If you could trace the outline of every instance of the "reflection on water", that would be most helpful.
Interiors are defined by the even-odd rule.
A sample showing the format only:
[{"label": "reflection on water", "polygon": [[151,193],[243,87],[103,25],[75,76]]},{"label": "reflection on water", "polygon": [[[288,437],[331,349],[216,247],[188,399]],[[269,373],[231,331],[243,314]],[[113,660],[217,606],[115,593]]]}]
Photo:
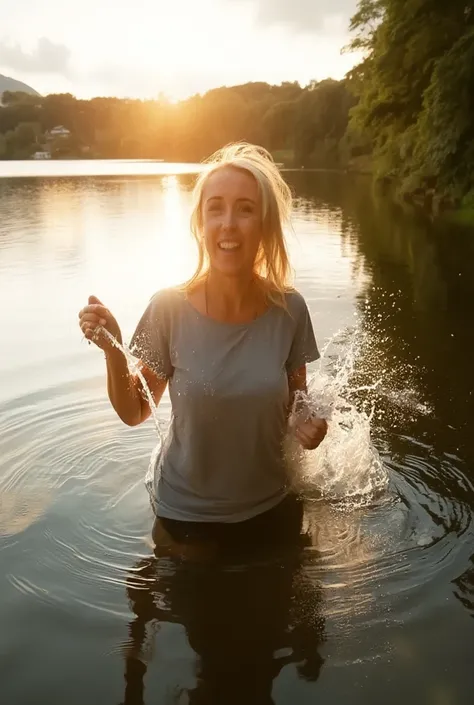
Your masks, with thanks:
[{"label": "reflection on water", "polygon": [[465,608],[471,612],[471,616],[474,617],[474,553],[471,557],[471,565],[460,577],[453,581],[456,588],[454,592],[455,596],[459,599]]},{"label": "reflection on water", "polygon": [[[474,598],[473,446],[470,427],[473,416],[473,263],[474,233],[408,216],[363,181],[337,175],[288,172],[297,200],[294,234],[288,235],[298,286],[308,301],[321,348],[331,339],[320,367],[312,367],[320,404],[335,383],[340,397],[369,418],[374,454],[383,470],[383,487],[365,504],[339,501],[361,480],[356,451],[347,446],[339,477],[325,475],[324,454],[313,457],[305,525],[311,541],[301,554],[275,562],[198,570],[151,555],[151,516],[143,480],[156,435],[152,422],[131,430],[117,420],[106,398],[102,354],[81,341],[76,313],[93,292],[116,313],[127,340],[154,290],[182,280],[193,270],[194,245],[188,231],[192,169],[177,165],[56,163],[69,177],[0,179],[0,323],[3,332],[0,354],[0,670],[2,701],[23,705],[47,696],[48,702],[207,703],[351,703],[471,703]],[[167,395],[159,408],[164,421],[170,413]],[[53,165],[27,164],[28,169],[53,169]],[[26,164],[10,166],[20,176]]]},{"label": "reflection on water", "polygon": [[[138,705],[144,702],[144,683],[148,665],[152,660],[157,661],[159,671],[169,663],[168,639],[156,633],[175,625],[184,629],[187,644],[197,657],[196,669],[188,675],[188,683],[180,678],[174,687],[175,697],[187,691],[189,705],[212,705],[246,703],[258,705],[271,705],[273,683],[284,667],[294,663],[300,677],[310,682],[317,681],[324,660],[319,651],[324,639],[324,620],[321,613],[321,593],[317,583],[305,577],[303,555],[296,554],[279,561],[269,561],[245,567],[179,565],[152,558],[145,559],[135,566],[127,582],[127,594],[134,617],[129,626],[129,639],[122,649],[125,661],[125,705]],[[166,694],[160,690],[153,696]]]},{"label": "reflection on water", "polygon": [[16,161],[0,162],[0,178],[23,178],[30,177],[37,178],[80,177],[78,178],[111,176],[120,177],[137,177],[167,175],[193,174],[201,168],[199,164],[165,163],[154,160],[107,160],[96,159],[92,160],[58,160],[33,162],[35,161]]}]

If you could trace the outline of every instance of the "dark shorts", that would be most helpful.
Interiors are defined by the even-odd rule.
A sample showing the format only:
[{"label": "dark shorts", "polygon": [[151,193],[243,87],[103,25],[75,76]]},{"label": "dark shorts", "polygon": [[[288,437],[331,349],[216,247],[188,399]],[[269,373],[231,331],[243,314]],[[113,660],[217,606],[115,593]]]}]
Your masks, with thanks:
[{"label": "dark shorts", "polygon": [[297,544],[301,536],[303,519],[303,501],[297,494],[290,494],[273,508],[248,520],[235,523],[211,522],[194,522],[182,521],[159,517],[157,521],[165,530],[174,542],[178,544],[202,544],[211,543],[217,546],[221,551],[232,552],[239,549],[244,550],[252,547],[259,548],[267,548]]}]

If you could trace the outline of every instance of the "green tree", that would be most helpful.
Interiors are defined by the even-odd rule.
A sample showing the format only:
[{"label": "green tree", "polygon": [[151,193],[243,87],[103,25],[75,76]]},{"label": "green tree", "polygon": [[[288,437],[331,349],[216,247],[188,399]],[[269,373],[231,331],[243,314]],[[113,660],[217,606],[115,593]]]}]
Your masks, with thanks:
[{"label": "green tree", "polygon": [[263,117],[263,128],[265,132],[267,145],[271,150],[284,149],[293,145],[294,139],[295,105],[295,101],[286,101],[273,104],[266,112]]},{"label": "green tree", "polygon": [[3,106],[12,107],[20,104],[23,105],[31,105],[33,106],[40,105],[42,100],[41,96],[36,95],[28,93],[21,91],[4,91],[1,97]]},{"label": "green tree", "polygon": [[340,148],[341,141],[344,136],[348,125],[349,111],[353,103],[353,99],[344,82],[329,79],[319,83],[315,83],[298,98],[295,108],[295,121],[294,132],[295,156],[296,164],[305,166],[332,167],[341,166],[343,160]]},{"label": "green tree", "polygon": [[365,58],[350,74],[348,84],[359,100],[352,112],[350,130],[365,136],[372,144],[376,176],[398,180],[404,193],[429,188],[444,192],[448,187],[462,193],[472,187],[472,133],[470,126],[472,112],[474,3],[470,0],[451,0],[448,4],[443,0],[360,0],[357,12],[352,19],[351,28],[356,35],[350,48],[365,51]]},{"label": "green tree", "polygon": [[40,125],[36,123],[20,123],[15,129],[7,132],[4,137],[4,154],[5,158],[14,159],[28,159],[39,147],[39,137],[41,133]]},{"label": "green tree", "polygon": [[440,58],[433,72],[431,83],[424,96],[424,105],[417,123],[418,139],[414,154],[415,162],[420,173],[427,178],[434,178],[441,187],[447,191],[464,194],[474,188],[474,27],[470,27],[454,44],[451,49]]}]

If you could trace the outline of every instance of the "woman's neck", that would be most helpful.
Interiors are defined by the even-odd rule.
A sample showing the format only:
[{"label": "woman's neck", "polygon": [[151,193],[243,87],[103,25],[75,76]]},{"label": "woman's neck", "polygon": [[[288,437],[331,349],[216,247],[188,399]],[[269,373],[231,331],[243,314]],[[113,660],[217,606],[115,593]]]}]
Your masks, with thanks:
[{"label": "woman's neck", "polygon": [[240,277],[226,277],[217,272],[210,270],[206,276],[205,282],[206,312],[210,315],[222,319],[234,320],[255,318],[265,309],[266,305],[261,289],[258,285],[257,279],[253,273]]}]

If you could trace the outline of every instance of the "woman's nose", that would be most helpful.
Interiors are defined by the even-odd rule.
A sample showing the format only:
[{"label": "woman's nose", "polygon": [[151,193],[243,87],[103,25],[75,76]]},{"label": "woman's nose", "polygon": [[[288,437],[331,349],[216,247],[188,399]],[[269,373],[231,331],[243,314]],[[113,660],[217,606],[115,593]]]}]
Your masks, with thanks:
[{"label": "woman's nose", "polygon": [[226,230],[231,230],[235,227],[236,221],[235,215],[232,209],[228,208],[223,214],[222,219],[222,227]]}]

